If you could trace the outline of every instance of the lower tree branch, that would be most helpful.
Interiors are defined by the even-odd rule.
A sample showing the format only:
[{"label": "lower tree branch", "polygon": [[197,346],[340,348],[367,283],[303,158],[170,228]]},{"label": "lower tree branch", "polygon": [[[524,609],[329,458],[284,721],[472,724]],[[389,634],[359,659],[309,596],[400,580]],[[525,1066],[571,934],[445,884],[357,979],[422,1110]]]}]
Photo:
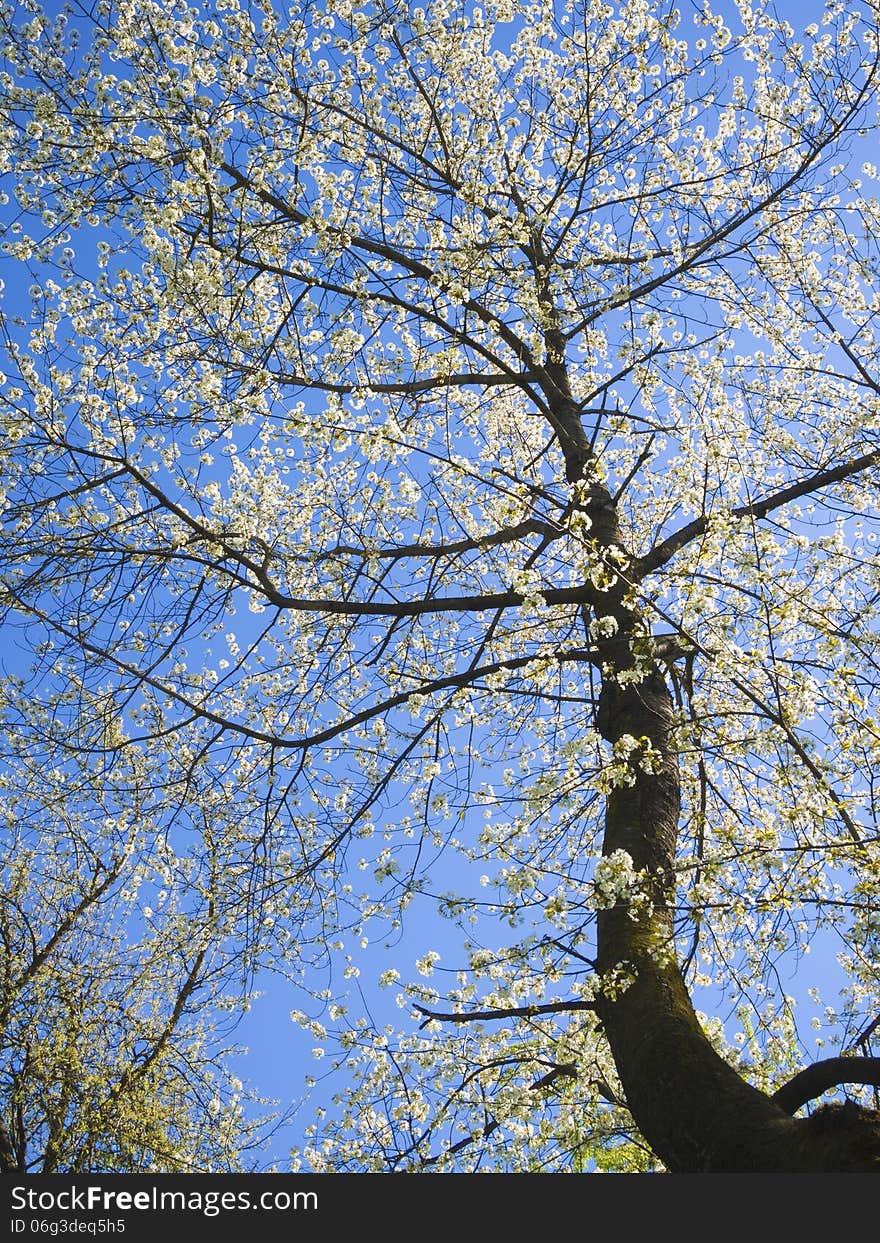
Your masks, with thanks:
[{"label": "lower tree branch", "polygon": [[802,1106],[831,1088],[844,1084],[856,1084],[880,1087],[880,1058],[846,1056],[825,1059],[805,1068],[777,1090],[772,1097],[773,1101],[792,1116]]},{"label": "lower tree branch", "polygon": [[520,1007],[497,1008],[467,1012],[440,1012],[430,1010],[414,1002],[414,1008],[425,1017],[420,1029],[425,1027],[431,1021],[447,1022],[460,1024],[483,1020],[488,1021],[495,1021],[507,1018],[529,1018],[541,1015],[595,1010],[595,1004],[585,1000],[571,999],[573,1000]]}]

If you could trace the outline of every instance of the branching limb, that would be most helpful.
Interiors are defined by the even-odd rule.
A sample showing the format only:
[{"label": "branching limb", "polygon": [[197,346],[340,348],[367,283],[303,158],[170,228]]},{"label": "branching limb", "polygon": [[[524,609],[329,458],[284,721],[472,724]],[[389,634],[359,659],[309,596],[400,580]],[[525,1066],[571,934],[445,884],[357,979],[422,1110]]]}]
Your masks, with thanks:
[{"label": "branching limb", "polygon": [[494,1021],[510,1018],[533,1018],[541,1015],[582,1011],[592,1011],[596,1008],[593,1003],[585,1000],[572,999],[567,1001],[520,1007],[493,1008],[479,1011],[461,1012],[436,1012],[414,1002],[414,1008],[425,1017],[420,1026],[421,1030],[432,1021],[448,1022],[460,1024],[478,1021]]},{"label": "branching limb", "polygon": [[775,1092],[772,1099],[781,1108],[792,1115],[804,1104],[821,1096],[826,1091],[842,1084],[856,1084],[880,1087],[880,1058],[854,1057],[849,1056],[825,1059],[803,1069]]},{"label": "branching limb", "polygon": [[[753,517],[759,519],[790,502],[800,499],[830,485],[844,481],[877,466],[880,461],[880,448],[830,469],[817,472],[807,478],[778,491],[758,501],[732,509],[732,515],[737,518]],[[638,581],[668,563],[674,555],[691,542],[706,532],[709,522],[705,515],[691,521],[655,546],[652,550],[639,559],[633,568],[633,577]]]}]

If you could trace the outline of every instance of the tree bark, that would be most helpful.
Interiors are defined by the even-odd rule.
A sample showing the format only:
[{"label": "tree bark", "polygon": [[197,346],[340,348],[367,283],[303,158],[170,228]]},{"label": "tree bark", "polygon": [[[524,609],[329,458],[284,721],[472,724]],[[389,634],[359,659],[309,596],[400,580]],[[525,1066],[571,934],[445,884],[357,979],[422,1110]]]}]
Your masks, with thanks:
[{"label": "tree bark", "polygon": [[[612,745],[625,734],[648,741],[661,758],[647,772],[637,766],[645,745],[633,752],[633,784],[616,787],[607,798],[603,854],[627,851],[636,869],[644,869],[650,906],[642,911],[622,903],[598,913],[598,968],[608,978],[621,971],[632,981],[615,995],[604,996],[597,1005],[631,1112],[646,1141],[671,1172],[880,1172],[880,1115],[852,1104],[825,1107],[805,1119],[791,1117],[777,1102],[746,1082],[713,1048],[698,1021],[674,955],[672,908],[675,851],[680,812],[679,760],[674,742],[674,707],[661,667],[655,662],[637,682],[626,680],[634,667],[630,641],[644,631],[619,586],[597,595],[593,609],[618,620],[617,641],[609,649],[597,713],[597,729]],[[606,540],[618,525],[610,520],[611,500],[607,493],[600,501],[606,520],[597,526]]]}]

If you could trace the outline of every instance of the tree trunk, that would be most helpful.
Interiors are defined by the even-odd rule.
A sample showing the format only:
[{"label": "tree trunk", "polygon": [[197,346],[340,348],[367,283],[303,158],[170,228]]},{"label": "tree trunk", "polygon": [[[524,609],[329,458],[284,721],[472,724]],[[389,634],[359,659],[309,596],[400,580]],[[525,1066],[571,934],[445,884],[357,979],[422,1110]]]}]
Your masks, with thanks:
[{"label": "tree trunk", "polygon": [[[851,1104],[821,1108],[808,1119],[794,1119],[767,1095],[750,1085],[715,1052],[699,1024],[674,957],[671,901],[674,890],[673,866],[680,809],[678,761],[673,738],[674,707],[663,676],[657,664],[641,682],[619,684],[615,676],[633,665],[628,642],[615,642],[616,668],[606,665],[596,724],[605,739],[613,744],[625,734],[648,739],[663,761],[648,772],[635,768],[635,783],[614,788],[607,801],[603,854],[626,850],[636,869],[646,869],[652,906],[638,917],[624,904],[600,911],[598,919],[598,967],[605,974],[622,968],[634,978],[620,994],[600,1001],[599,1010],[629,1106],[644,1138],[671,1172],[799,1172],[822,1171],[880,1172],[880,1115]],[[606,595],[602,609],[618,618],[618,639],[630,639],[636,619],[630,610]]]},{"label": "tree trunk", "polygon": [[[641,744],[632,754],[634,783],[617,787],[607,796],[603,855],[627,851],[636,870],[646,870],[650,906],[641,913],[622,903],[598,913],[597,966],[603,977],[621,973],[632,982],[596,1003],[632,1115],[646,1141],[671,1172],[880,1172],[880,1115],[853,1104],[826,1106],[805,1119],[794,1118],[766,1094],[751,1086],[717,1054],[700,1026],[675,959],[672,908],[675,890],[674,864],[680,813],[679,760],[674,736],[675,710],[660,664],[652,663],[635,682],[636,648],[643,650],[650,628],[636,612],[624,571],[596,589],[589,604],[596,617],[612,617],[617,626],[612,640],[598,644],[602,683],[596,719],[597,730],[612,745],[628,733]],[[590,538],[608,570],[634,564],[623,543],[617,508],[609,491],[595,476],[596,463],[569,385],[561,334],[551,331],[546,338],[545,391],[570,482],[590,481],[578,502],[590,519]],[[661,760],[652,759],[649,772],[637,766],[645,754],[645,739]]]}]

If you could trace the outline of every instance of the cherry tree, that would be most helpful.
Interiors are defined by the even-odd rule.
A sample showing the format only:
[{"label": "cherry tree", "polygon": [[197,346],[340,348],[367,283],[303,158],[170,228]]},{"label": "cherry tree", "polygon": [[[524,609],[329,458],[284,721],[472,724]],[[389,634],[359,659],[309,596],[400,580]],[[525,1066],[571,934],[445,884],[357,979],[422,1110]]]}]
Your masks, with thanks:
[{"label": "cherry tree", "polygon": [[[297,1162],[326,1170],[877,1170],[880,1156],[877,1108],[878,770],[880,364],[875,114],[880,49],[873,11],[832,2],[801,32],[757,2],[673,7],[641,0],[426,0],[426,4],[102,1],[45,14],[29,2],[3,8],[7,290],[2,598],[17,652],[4,688],[4,779],[12,844],[4,857],[3,1160],[7,1168],[232,1168],[254,1137],[223,1053],[224,1023],[269,968],[311,993],[298,1019],[336,1062],[341,1094],[310,1130]],[[362,946],[386,938],[381,984],[396,992],[393,1022],[363,995]],[[835,951],[846,984],[823,1010],[807,953]],[[100,1026],[107,1073],[71,1051]],[[117,1101],[126,1101],[125,1142],[111,1135]],[[812,990],[819,1036],[801,1023]],[[400,948],[421,939],[417,965]]]}]

